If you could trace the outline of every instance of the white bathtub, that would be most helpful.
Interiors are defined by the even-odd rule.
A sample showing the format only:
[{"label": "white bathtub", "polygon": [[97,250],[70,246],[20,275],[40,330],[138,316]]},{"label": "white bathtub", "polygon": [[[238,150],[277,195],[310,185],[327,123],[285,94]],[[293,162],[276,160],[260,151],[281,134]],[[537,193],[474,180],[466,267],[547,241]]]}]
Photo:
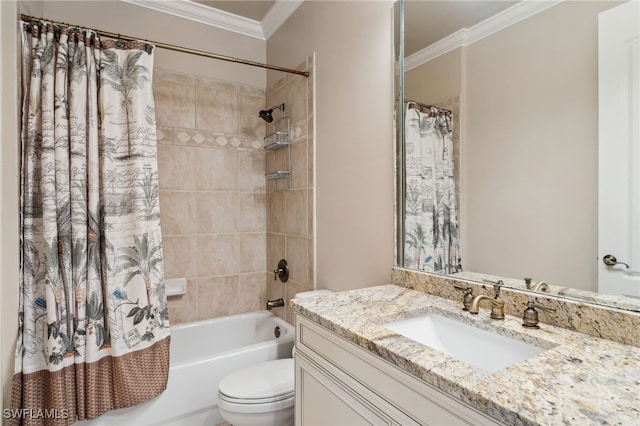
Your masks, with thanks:
[{"label": "white bathtub", "polygon": [[[134,407],[111,411],[96,419],[75,424],[85,426],[130,425],[143,426],[148,425],[161,426],[212,426],[222,422],[217,404],[217,391],[219,380],[231,372],[252,364],[277,359],[290,357],[294,342],[294,328],[268,311],[259,311],[250,313],[219,318],[171,327],[170,373],[167,388],[164,393],[152,400]],[[279,327],[280,337],[275,336],[275,328]]]}]

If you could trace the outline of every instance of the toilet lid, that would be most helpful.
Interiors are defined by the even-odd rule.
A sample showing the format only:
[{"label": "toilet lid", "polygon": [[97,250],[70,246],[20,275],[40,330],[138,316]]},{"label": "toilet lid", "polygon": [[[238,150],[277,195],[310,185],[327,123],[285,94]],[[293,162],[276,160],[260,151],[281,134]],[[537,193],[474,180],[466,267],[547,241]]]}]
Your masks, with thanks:
[{"label": "toilet lid", "polygon": [[292,358],[285,358],[261,363],[244,368],[225,377],[219,383],[219,390],[220,394],[229,398],[245,400],[263,400],[277,398],[287,396],[294,392],[294,362]]}]

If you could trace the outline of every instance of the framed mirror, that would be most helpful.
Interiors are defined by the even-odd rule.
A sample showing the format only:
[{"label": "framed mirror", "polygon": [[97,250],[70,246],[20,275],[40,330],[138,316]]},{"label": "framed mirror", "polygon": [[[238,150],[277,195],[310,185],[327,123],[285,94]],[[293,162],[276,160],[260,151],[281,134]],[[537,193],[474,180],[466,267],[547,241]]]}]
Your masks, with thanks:
[{"label": "framed mirror", "polygon": [[[605,23],[598,23],[624,1],[509,2],[505,1],[427,1],[405,0],[402,43],[401,92],[396,98],[398,135],[397,257],[399,266],[474,280],[503,279],[506,285],[525,289],[536,285],[552,293],[640,311],[640,229],[632,217],[640,196],[638,138],[637,121],[616,125],[631,128],[628,138],[636,143],[625,155],[624,174],[635,188],[625,190],[634,194],[623,203],[613,201],[599,207],[599,178],[605,169],[601,162],[603,92],[599,94],[603,52],[608,48],[598,45]],[[631,248],[609,265],[605,263],[598,220],[604,207],[622,222],[633,222],[622,231],[625,244]],[[630,60],[627,90],[632,104],[638,102],[638,77],[632,75],[639,45],[629,43]],[[599,275],[610,272],[629,283],[624,290],[603,291]],[[431,195],[424,196],[425,188],[435,183]],[[600,190],[610,192],[610,185]]]}]

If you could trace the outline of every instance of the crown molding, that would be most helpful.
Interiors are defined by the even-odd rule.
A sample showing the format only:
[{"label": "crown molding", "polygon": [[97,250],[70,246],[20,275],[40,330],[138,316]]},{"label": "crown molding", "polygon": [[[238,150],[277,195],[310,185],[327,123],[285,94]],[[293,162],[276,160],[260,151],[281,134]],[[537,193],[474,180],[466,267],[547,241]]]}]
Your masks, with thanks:
[{"label": "crown molding", "polygon": [[208,25],[244,35],[262,40],[266,40],[262,27],[260,22],[206,6],[189,0],[121,0],[121,1],[138,6]]},{"label": "crown molding", "polygon": [[446,53],[464,45],[467,30],[463,28],[415,53],[405,58],[404,63],[405,72],[421,65]]},{"label": "crown molding", "polygon": [[415,53],[405,58],[405,72],[417,67],[448,52],[458,48],[470,45],[486,37],[534,15],[559,4],[565,0],[552,0],[548,1],[532,0],[522,0],[522,1],[507,9],[469,28],[464,28],[438,41]]},{"label": "crown molding", "polygon": [[501,30],[546,10],[563,2],[565,0],[524,0],[512,6],[466,30],[466,35],[465,46],[469,45]]},{"label": "crown molding", "polygon": [[276,2],[261,21],[262,30],[264,35],[264,39],[269,39],[286,21],[302,4],[304,0],[276,0]]}]

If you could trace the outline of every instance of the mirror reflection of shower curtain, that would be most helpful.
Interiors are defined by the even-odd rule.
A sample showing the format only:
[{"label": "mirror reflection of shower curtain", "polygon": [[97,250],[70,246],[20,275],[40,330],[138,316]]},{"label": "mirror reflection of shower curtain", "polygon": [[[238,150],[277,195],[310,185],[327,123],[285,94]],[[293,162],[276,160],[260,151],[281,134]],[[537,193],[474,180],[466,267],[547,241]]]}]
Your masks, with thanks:
[{"label": "mirror reflection of shower curtain", "polygon": [[405,162],[406,184],[404,240],[404,267],[414,269],[447,274],[462,271],[460,257],[453,155],[453,118],[450,112],[433,108],[422,107],[410,102],[407,106],[405,120]]}]

